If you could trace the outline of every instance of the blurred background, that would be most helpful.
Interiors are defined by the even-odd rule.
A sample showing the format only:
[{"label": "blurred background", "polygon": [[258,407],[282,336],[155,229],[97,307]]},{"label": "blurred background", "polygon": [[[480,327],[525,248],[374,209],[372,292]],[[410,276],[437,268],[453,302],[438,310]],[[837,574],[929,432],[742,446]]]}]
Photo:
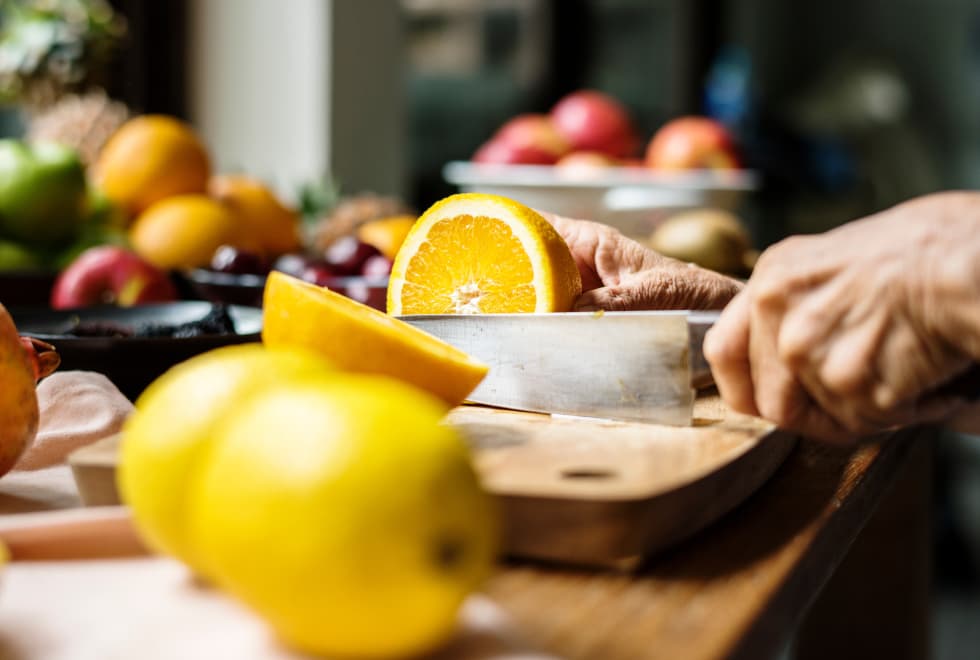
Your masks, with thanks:
[{"label": "blurred background", "polygon": [[[319,212],[329,212],[339,200],[369,193],[367,215],[423,210],[434,201],[461,188],[502,190],[545,207],[572,199],[575,187],[591,191],[578,208],[609,221],[626,218],[649,223],[629,226],[641,239],[676,212],[715,205],[736,216],[756,251],[789,234],[822,231],[932,190],[980,187],[980,3],[975,0],[828,0],[804,3],[775,0],[325,0],[167,0],[0,0],[0,137],[43,136],[68,143],[91,157],[126,117],[149,112],[172,115],[191,123],[206,144],[216,171],[247,172],[267,183],[285,202],[300,207],[319,195]],[[547,113],[566,96],[583,89],[601,91],[626,108],[637,142],[615,165],[642,168],[646,144],[669,120],[690,115],[711,118],[732,135],[745,178],[712,178],[676,187],[622,178],[594,163],[577,185],[542,178],[510,189],[505,178],[468,169],[446,170],[447,163],[466,163],[509,119],[529,113]],[[948,433],[937,460],[935,535],[935,658],[975,658],[980,645],[980,596],[980,439]]]}]

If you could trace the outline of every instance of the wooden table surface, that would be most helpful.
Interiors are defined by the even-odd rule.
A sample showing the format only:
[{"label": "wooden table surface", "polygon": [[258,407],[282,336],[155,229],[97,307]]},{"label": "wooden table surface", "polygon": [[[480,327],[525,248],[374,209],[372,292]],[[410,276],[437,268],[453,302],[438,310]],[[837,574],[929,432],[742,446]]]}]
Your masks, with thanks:
[{"label": "wooden table surface", "polygon": [[[891,485],[928,465],[928,433],[911,429],[854,450],[837,449],[802,441],[769,483],[722,521],[629,574],[505,561],[481,597],[471,599],[464,611],[462,633],[438,657],[676,658],[767,657],[780,650],[799,625],[879,504]],[[97,630],[95,604],[109,599],[114,582],[121,589],[142,570],[150,592],[177,578],[173,567],[156,558],[92,563],[89,573],[84,562],[15,562],[5,569],[0,587],[0,658],[125,657],[127,627],[105,620],[113,635]],[[32,510],[77,506],[67,468],[57,468],[40,473],[12,473],[0,482],[0,519]],[[912,586],[878,599],[903,612],[908,621],[888,620],[894,631],[888,639],[915,656],[921,643],[922,589],[921,570],[925,554],[911,556],[905,567],[916,575],[884,575],[879,582],[896,584],[907,578]],[[217,626],[198,626],[194,629],[209,636],[207,652],[254,642],[247,658],[294,657],[255,637],[256,624],[248,623],[249,634],[236,634],[234,644],[222,647]],[[94,602],[70,591],[95,570],[107,571],[106,592]],[[216,606],[208,601],[170,614],[187,619],[210,611],[217,620],[246,616],[233,606]],[[56,654],[51,639],[33,646],[16,635],[41,634],[45,615],[72,653]],[[833,620],[851,616],[845,604],[853,594],[849,591],[833,608],[830,625],[818,623],[802,629],[818,647],[822,630],[835,629]],[[914,527],[925,527],[906,508],[885,533],[918,534]],[[892,562],[923,545],[888,540]],[[858,574],[872,577],[877,549],[856,568]],[[131,600],[113,605],[137,615],[153,613]],[[921,479],[904,505],[926,500]],[[23,627],[24,612],[32,612],[32,625]],[[51,594],[39,593],[37,584],[46,584]],[[167,657],[161,647],[148,657]],[[107,654],[110,642],[119,646],[117,653]],[[861,607],[873,607],[876,601],[865,598]],[[865,611],[862,625],[874,627]]]}]

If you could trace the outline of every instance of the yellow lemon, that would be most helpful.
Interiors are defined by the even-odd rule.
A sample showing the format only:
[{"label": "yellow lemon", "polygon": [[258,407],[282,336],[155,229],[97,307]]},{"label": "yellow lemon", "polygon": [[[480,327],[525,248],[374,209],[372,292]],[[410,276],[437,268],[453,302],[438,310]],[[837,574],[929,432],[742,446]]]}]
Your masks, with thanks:
[{"label": "yellow lemon", "polygon": [[255,244],[258,251],[269,256],[277,256],[301,248],[299,214],[282,203],[264,183],[256,179],[241,175],[222,175],[213,177],[209,182],[208,189],[209,194],[220,201],[235,212],[243,225],[243,229],[248,235],[248,241]]},{"label": "yellow lemon", "polygon": [[426,211],[412,227],[394,260],[388,289],[387,310],[390,314],[424,314],[554,312],[568,311],[581,292],[582,285],[579,271],[565,241],[541,215],[516,201],[490,194],[469,193],[450,196],[438,202]]},{"label": "yellow lemon", "polygon": [[388,258],[393,260],[416,221],[416,217],[411,215],[398,215],[370,221],[358,227],[356,234],[358,239],[375,247]]},{"label": "yellow lemon", "polygon": [[173,195],[204,192],[210,171],[209,157],[201,140],[188,125],[172,117],[160,115],[145,115],[129,120],[112,135],[100,153],[94,169],[96,185],[111,201],[121,206],[133,217],[158,201]]},{"label": "yellow lemon", "polygon": [[162,269],[194,268],[207,265],[218,247],[226,243],[245,248],[243,233],[238,217],[226,206],[203,195],[179,195],[156,203],[139,216],[130,228],[129,237],[134,250],[149,262]]},{"label": "yellow lemon", "polygon": [[193,358],[172,368],[151,384],[136,402],[135,411],[124,425],[117,479],[122,498],[131,508],[141,536],[153,547],[181,559],[199,572],[205,572],[185,532],[188,480],[212,438],[212,430],[217,420],[236,411],[244,394],[255,387],[268,387],[292,378],[330,372],[330,367],[322,358],[299,350],[266,349],[257,343],[217,349]]},{"label": "yellow lemon", "polygon": [[275,271],[268,276],[264,294],[263,341],[267,346],[295,346],[310,349],[328,358],[340,368],[353,371],[388,375],[410,383],[440,397],[450,405],[460,404],[487,374],[487,367],[456,348],[412,326],[334,292]]},{"label": "yellow lemon", "polygon": [[432,396],[387,377],[348,374],[310,378],[253,393],[217,427],[209,454],[194,484],[190,528],[198,548],[213,568],[212,579],[260,613],[287,643],[306,652],[345,657],[405,657],[429,650],[452,634],[461,602],[487,576],[493,561],[497,528],[493,503],[479,485],[464,444],[453,429],[440,423],[447,408]]}]

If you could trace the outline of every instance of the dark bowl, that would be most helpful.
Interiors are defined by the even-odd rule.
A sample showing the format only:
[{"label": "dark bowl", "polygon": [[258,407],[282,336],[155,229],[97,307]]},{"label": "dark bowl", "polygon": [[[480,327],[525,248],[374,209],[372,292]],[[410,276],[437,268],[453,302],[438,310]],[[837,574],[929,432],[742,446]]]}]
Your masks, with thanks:
[{"label": "dark bowl", "polygon": [[48,271],[5,271],[0,273],[0,303],[6,307],[25,306],[34,306],[47,307],[49,303],[51,292],[57,273]]},{"label": "dark bowl", "polygon": [[236,332],[183,338],[163,337],[78,337],[65,334],[73,324],[82,321],[108,322],[131,326],[145,324],[180,324],[201,319],[214,308],[211,303],[199,300],[124,308],[109,306],[56,310],[24,307],[8,309],[21,334],[44,340],[54,345],[61,357],[60,370],[87,370],[103,373],[132,401],[154,380],[172,366],[189,358],[220,346],[259,341],[262,323],[261,310],[253,307],[228,306]]},{"label": "dark bowl", "polygon": [[[266,277],[261,275],[223,273],[205,269],[193,269],[179,273],[186,283],[183,288],[190,291],[193,295],[212,302],[255,306],[261,307]],[[386,305],[388,278],[370,278],[354,276],[333,278],[326,284],[329,289],[384,312]]]}]

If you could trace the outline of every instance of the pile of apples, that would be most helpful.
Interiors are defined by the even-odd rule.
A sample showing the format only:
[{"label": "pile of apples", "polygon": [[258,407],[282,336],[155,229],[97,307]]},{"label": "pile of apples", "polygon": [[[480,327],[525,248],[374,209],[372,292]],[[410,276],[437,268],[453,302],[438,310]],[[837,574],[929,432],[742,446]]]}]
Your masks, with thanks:
[{"label": "pile of apples", "polygon": [[580,170],[622,166],[674,171],[696,169],[735,169],[741,167],[732,135],[724,126],[709,118],[694,116],[681,117],[664,124],[647,143],[643,157],[639,159],[640,136],[625,107],[615,98],[595,90],[581,90],[565,96],[546,114],[522,114],[508,121],[473,154],[472,162],[484,164],[553,165],[563,169]]}]

